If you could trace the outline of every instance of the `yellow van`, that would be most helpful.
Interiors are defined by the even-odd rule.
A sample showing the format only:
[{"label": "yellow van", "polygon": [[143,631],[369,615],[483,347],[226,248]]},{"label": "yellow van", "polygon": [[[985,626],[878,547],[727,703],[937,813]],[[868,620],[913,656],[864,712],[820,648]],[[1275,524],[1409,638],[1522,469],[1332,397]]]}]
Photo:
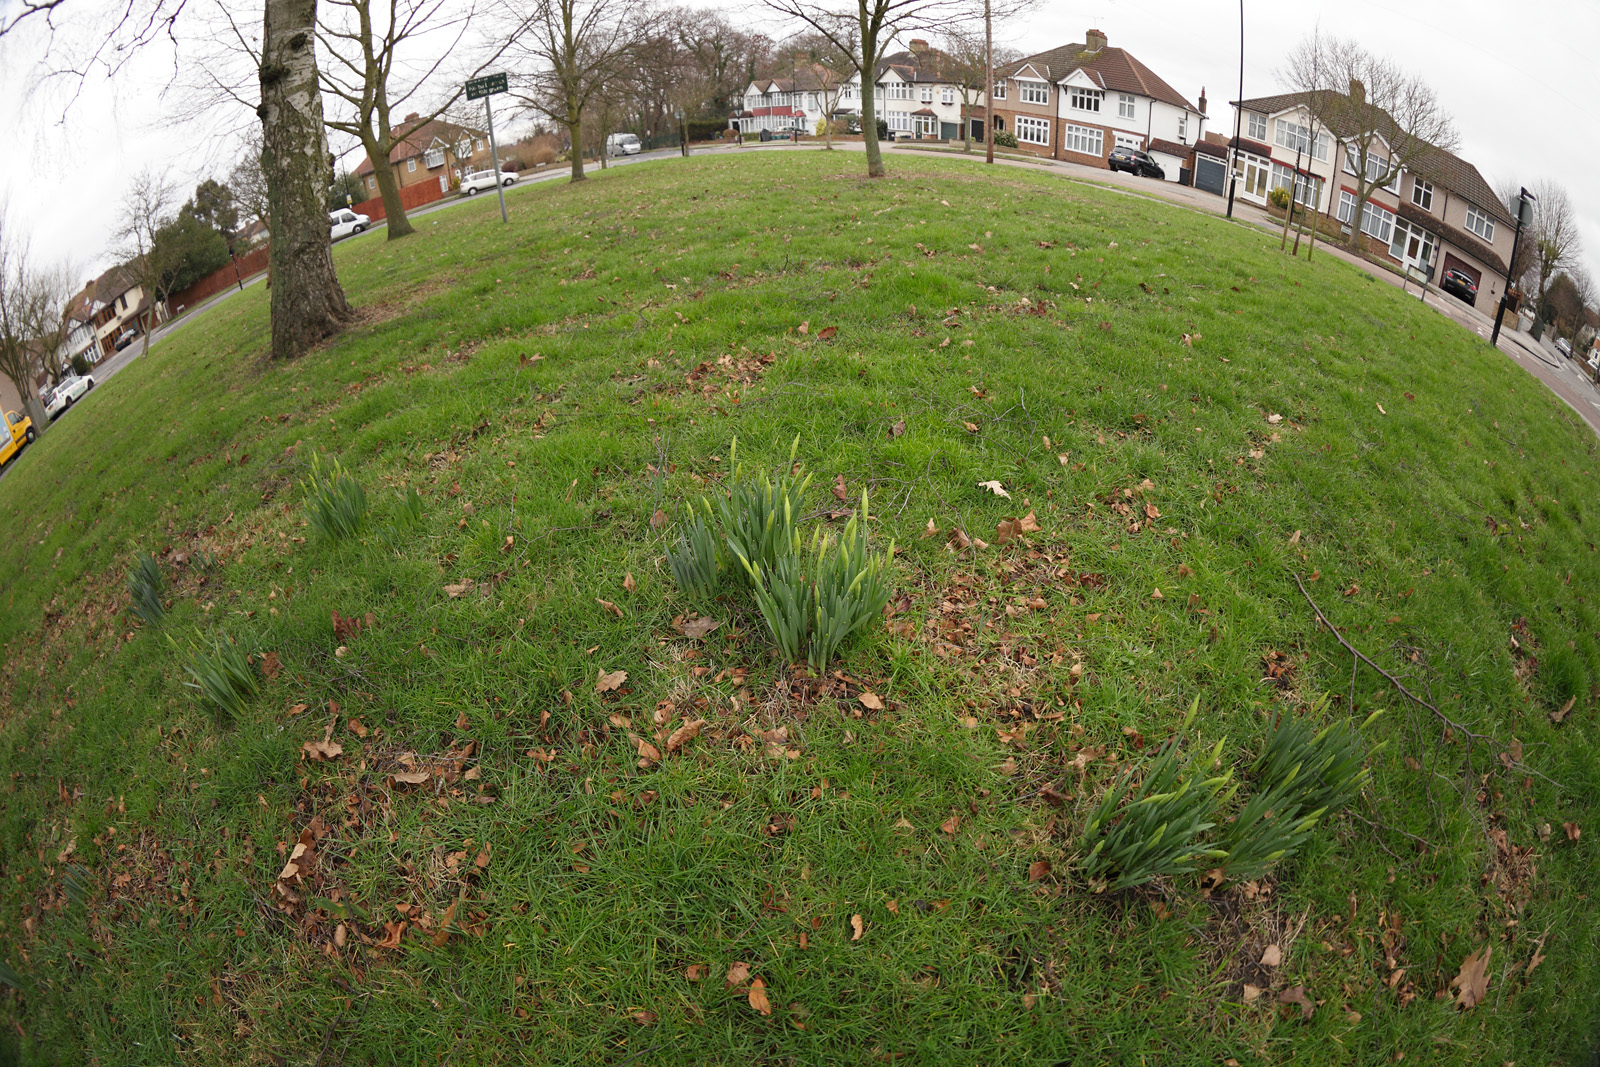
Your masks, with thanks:
[{"label": "yellow van", "polygon": [[10,462],[27,445],[35,440],[36,432],[30,418],[24,414],[8,410],[4,415],[6,433],[0,436],[0,468]]}]

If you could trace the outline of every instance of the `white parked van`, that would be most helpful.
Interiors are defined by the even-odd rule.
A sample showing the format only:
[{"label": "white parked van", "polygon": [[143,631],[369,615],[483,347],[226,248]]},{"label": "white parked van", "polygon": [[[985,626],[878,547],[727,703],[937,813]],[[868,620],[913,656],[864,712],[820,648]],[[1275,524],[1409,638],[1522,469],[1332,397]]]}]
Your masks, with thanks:
[{"label": "white parked van", "polygon": [[360,233],[367,229],[371,222],[370,218],[365,214],[356,213],[348,209],[341,209],[329,213],[331,237],[335,241],[347,236]]},{"label": "white parked van", "polygon": [[606,144],[606,151],[609,156],[636,155],[642,150],[642,145],[637,135],[630,133],[615,133],[607,137]]}]

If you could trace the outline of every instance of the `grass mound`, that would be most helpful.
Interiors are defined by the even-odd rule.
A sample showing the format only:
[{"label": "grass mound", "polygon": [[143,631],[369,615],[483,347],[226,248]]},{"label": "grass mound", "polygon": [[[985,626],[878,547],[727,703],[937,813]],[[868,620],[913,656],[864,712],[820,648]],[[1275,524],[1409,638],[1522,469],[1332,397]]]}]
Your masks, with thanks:
[{"label": "grass mound", "polygon": [[[266,364],[264,290],[235,295],[90,396],[0,483],[0,848],[0,1058],[36,1062],[1174,1063],[1579,1061],[1597,1016],[1593,857],[1600,586],[1593,435],[1536,382],[1448,322],[1337,262],[1287,260],[1269,234],[1029,172],[898,157],[890,181],[861,182],[857,156],[791,153],[643,165],[519,193],[509,228],[488,203],[436,213],[410,239],[335,250],[362,325],[294,365]],[[1204,868],[1101,894],[1082,875],[1083,832],[1108,787],[1148,766],[1198,698],[1182,766],[1242,783],[1188,817],[1200,848],[1226,837],[1275,722],[1363,724],[1369,782],[1261,876],[1242,882]],[[751,598],[686,594],[668,566],[686,504],[725,489],[734,437],[747,469],[781,474],[796,436],[812,480],[798,522],[841,532],[868,492],[873,551],[895,544],[889,606],[823,674],[784,665]],[[246,658],[235,715],[219,716],[186,685],[191,652],[226,644]],[[158,628],[136,618],[128,574],[149,553],[161,571],[135,583]]]}]

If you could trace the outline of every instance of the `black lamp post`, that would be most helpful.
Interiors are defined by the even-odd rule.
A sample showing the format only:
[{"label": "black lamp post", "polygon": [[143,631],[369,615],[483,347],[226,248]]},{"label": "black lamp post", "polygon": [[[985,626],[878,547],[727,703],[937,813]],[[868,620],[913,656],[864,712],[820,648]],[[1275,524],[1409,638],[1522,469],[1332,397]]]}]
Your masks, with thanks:
[{"label": "black lamp post", "polygon": [[1532,223],[1533,206],[1537,198],[1524,187],[1518,193],[1516,228],[1510,263],[1505,276],[1505,287],[1498,306],[1491,338],[1491,345],[1497,346],[1501,328],[1502,319],[1508,303],[1511,284],[1510,270],[1514,268],[1522,230],[1524,225]]},{"label": "black lamp post", "polygon": [[675,110],[675,117],[679,126],[681,155],[687,157],[689,153],[686,124],[684,121],[685,113],[681,108]]},{"label": "black lamp post", "polygon": [[1238,101],[1235,106],[1236,114],[1232,164],[1226,217],[1230,219],[1233,217],[1239,165],[1238,161],[1239,145],[1241,135],[1243,94],[1245,37],[1244,32],[1244,0],[1240,0],[1240,45]]}]

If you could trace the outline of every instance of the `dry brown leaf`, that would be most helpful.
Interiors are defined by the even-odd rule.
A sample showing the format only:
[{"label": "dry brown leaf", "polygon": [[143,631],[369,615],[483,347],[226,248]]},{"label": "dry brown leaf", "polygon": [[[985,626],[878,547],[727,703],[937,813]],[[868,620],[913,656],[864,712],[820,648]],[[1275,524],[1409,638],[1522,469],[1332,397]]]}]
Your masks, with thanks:
[{"label": "dry brown leaf", "polygon": [[851,939],[852,942],[860,940],[863,936],[865,927],[863,917],[859,914],[855,914],[851,916],[850,922],[853,932]]},{"label": "dry brown leaf", "polygon": [[991,480],[977,483],[980,489],[985,489],[998,496],[1010,499],[1011,495],[1003,486],[1001,482],[997,480]]},{"label": "dry brown leaf", "polygon": [[953,835],[956,833],[961,821],[959,814],[954,814],[942,824],[940,828],[946,834]]},{"label": "dry brown leaf", "polygon": [[418,785],[425,783],[431,776],[428,771],[406,771],[393,774],[394,781],[399,784]]},{"label": "dry brown leaf", "polygon": [[764,1016],[771,1015],[772,1011],[770,1001],[765,992],[765,982],[760,978],[756,978],[751,981],[748,996],[750,1007]]},{"label": "dry brown leaf", "polygon": [[309,705],[303,703],[299,703],[292,706],[288,709],[287,714],[291,716],[296,716],[308,710]]},{"label": "dry brown leaf", "polygon": [[899,914],[899,908],[897,899],[891,899],[886,902],[885,907],[891,914]]},{"label": "dry brown leaf", "polygon": [[830,340],[837,334],[838,328],[834,326],[830,326],[822,329],[816,335],[819,340]]},{"label": "dry brown leaf", "polygon": [[623,618],[623,611],[613,602],[596,597],[596,602],[604,609],[619,618]]},{"label": "dry brown leaf", "polygon": [[1243,998],[1245,1003],[1252,1003],[1260,997],[1263,991],[1261,987],[1246,983],[1243,986]]},{"label": "dry brown leaf", "polygon": [[804,335],[809,333],[809,320],[801,322],[797,328],[797,332]]},{"label": "dry brown leaf", "polygon": [[647,1010],[639,1009],[631,1012],[630,1016],[635,1023],[642,1026],[646,1026],[654,1024],[658,1018],[656,1013]]},{"label": "dry brown leaf", "polygon": [[357,718],[349,718],[346,725],[348,730],[359,738],[365,738],[370,732],[368,728]]},{"label": "dry brown leaf", "polygon": [[343,748],[339,743],[328,740],[305,742],[301,747],[305,757],[314,760],[330,760],[335,759],[343,753]]},{"label": "dry brown leaf", "polygon": [[1308,996],[1304,986],[1297,986],[1280,992],[1277,1002],[1281,1005],[1295,1004],[1300,1007],[1302,1019],[1311,1019],[1315,1009],[1314,1001]]},{"label": "dry brown leaf", "polygon": [[906,430],[906,424],[904,419],[898,419],[891,427],[889,433],[891,438],[902,436]]},{"label": "dry brown leaf", "polygon": [[744,985],[749,979],[749,964],[742,961],[736,961],[730,965],[726,978],[727,988],[733,989]]},{"label": "dry brown leaf", "polygon": [[938,533],[938,528],[935,523],[934,519],[930,517],[926,526],[920,537],[925,539]]},{"label": "dry brown leaf", "polygon": [[707,973],[708,969],[705,964],[696,963],[688,966],[685,970],[685,977],[692,982],[698,982],[704,979]]},{"label": "dry brown leaf", "polygon": [[1575,822],[1563,822],[1562,827],[1566,834],[1568,840],[1575,842],[1580,839],[1581,829]]},{"label": "dry brown leaf", "polygon": [[707,634],[721,625],[721,620],[703,616],[698,618],[680,623],[674,623],[674,628],[678,630],[682,635],[691,639],[703,639]]},{"label": "dry brown leaf", "polygon": [[668,520],[664,511],[658,508],[654,512],[649,522],[652,529],[659,529],[665,525]]},{"label": "dry brown leaf", "polygon": [[1028,869],[1028,881],[1033,882],[1041,881],[1050,875],[1052,868],[1050,861],[1043,859],[1032,862]]},{"label": "dry brown leaf", "polygon": [[1147,519],[1152,520],[1159,518],[1161,513],[1155,505],[1147,503],[1144,508],[1144,512]]},{"label": "dry brown leaf", "polygon": [[678,750],[685,742],[698,736],[705,724],[705,720],[697,719],[680,725],[667,739],[667,751],[670,753]]},{"label": "dry brown leaf", "polygon": [[617,689],[626,681],[628,676],[625,670],[600,673],[595,688],[595,693],[603,693]]},{"label": "dry brown leaf", "polygon": [[1030,510],[1027,514],[1017,521],[1017,528],[1020,533],[1030,533],[1041,532],[1042,528],[1036,518],[1034,510]]},{"label": "dry brown leaf", "polygon": [[836,476],[835,482],[831,489],[833,495],[841,501],[849,499],[849,493],[846,487],[845,477],[841,474]]},{"label": "dry brown leaf", "polygon": [[858,701],[865,707],[871,710],[881,710],[885,707],[882,699],[875,694],[870,692],[863,692],[858,695]]},{"label": "dry brown leaf", "polygon": [[1159,588],[1155,588],[1152,593],[1150,599],[1155,600],[1165,599]]},{"label": "dry brown leaf", "polygon": [[1272,425],[1277,425],[1283,421],[1283,415],[1275,413],[1271,413],[1266,416],[1266,422]]},{"label": "dry brown leaf", "polygon": [[1449,987],[1458,990],[1455,1005],[1462,1010],[1469,1010],[1483,1001],[1486,995],[1490,975],[1487,970],[1493,951],[1492,945],[1487,945],[1463,960],[1458,975],[1450,981]]},{"label": "dry brown leaf", "polygon": [[963,425],[967,432],[974,434],[979,433],[979,426],[973,422],[967,421],[963,421]]},{"label": "dry brown leaf", "polygon": [[469,728],[470,722],[464,708],[458,715],[456,722],[456,728],[461,731],[465,731]]},{"label": "dry brown leaf", "polygon": [[902,816],[892,825],[892,829],[904,829],[915,830],[915,826],[908,820]]},{"label": "dry brown leaf", "polygon": [[1264,950],[1259,962],[1260,966],[1268,968],[1276,968],[1281,964],[1282,956],[1280,945],[1270,944]]},{"label": "dry brown leaf", "polygon": [[1015,518],[1008,517],[997,523],[996,534],[997,543],[1004,545],[1019,537],[1018,522]]},{"label": "dry brown leaf", "polygon": [[260,658],[259,667],[263,676],[268,679],[275,679],[281,671],[281,664],[278,654],[274,651],[269,651],[262,654]]},{"label": "dry brown leaf", "polygon": [[640,736],[636,741],[636,749],[641,761],[659,762],[661,758],[661,752],[655,745]]},{"label": "dry brown leaf", "polygon": [[473,589],[475,584],[472,579],[468,579],[463,582],[456,584],[446,584],[443,588],[449,598],[457,598]]},{"label": "dry brown leaf", "polygon": [[1292,534],[1289,539],[1289,544],[1299,544],[1301,539],[1301,531],[1297,529]]},{"label": "dry brown leaf", "polygon": [[1568,699],[1562,707],[1557,711],[1553,711],[1549,713],[1550,721],[1555,724],[1561,723],[1567,716],[1575,704],[1576,695]]},{"label": "dry brown leaf", "polygon": [[474,866],[481,870],[487,868],[491,861],[491,850],[490,846],[486,844],[477,855],[474,860]]}]

